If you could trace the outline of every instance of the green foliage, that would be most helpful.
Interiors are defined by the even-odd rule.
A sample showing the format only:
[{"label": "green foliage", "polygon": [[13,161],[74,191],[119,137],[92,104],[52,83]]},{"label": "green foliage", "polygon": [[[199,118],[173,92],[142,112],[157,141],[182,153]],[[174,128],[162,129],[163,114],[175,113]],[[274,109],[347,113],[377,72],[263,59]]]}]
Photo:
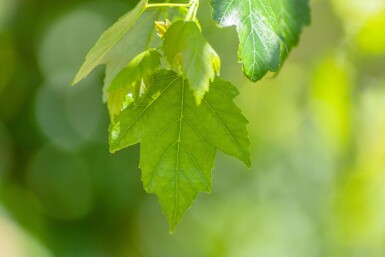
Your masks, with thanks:
[{"label": "green foliage", "polygon": [[246,127],[247,122],[240,110],[234,103],[233,99],[238,93],[237,89],[229,83],[218,79],[211,84],[210,91],[202,101],[201,105],[197,106],[188,86],[188,82],[172,71],[163,70],[156,74],[147,96],[137,108],[132,105],[128,107],[117,117],[116,122],[110,127],[110,148],[112,152],[141,142],[141,153],[140,166],[142,170],[142,181],[147,192],[157,194],[161,205],[168,218],[170,225],[170,230],[173,231],[176,225],[190,206],[200,191],[211,192],[211,173],[214,163],[216,148],[236,157],[250,166],[250,155],[249,151],[250,143]]},{"label": "green foliage", "polygon": [[131,103],[133,100],[136,105],[139,104],[147,92],[149,86],[153,78],[153,74],[157,71],[160,65],[160,60],[161,56],[155,49],[151,49],[140,54],[136,57],[116,76],[108,90],[109,94],[108,102],[107,102],[109,111],[111,118],[120,113],[126,103]]},{"label": "green foliage", "polygon": [[199,105],[204,95],[209,89],[209,83],[214,80],[215,76],[219,74],[220,66],[220,61],[219,57],[213,48],[209,44],[203,36],[196,23],[192,21],[177,21],[167,31],[164,36],[164,42],[163,46],[165,56],[171,65],[176,66],[181,68],[182,72],[186,77],[195,95],[197,102]]},{"label": "green foliage", "polygon": [[281,0],[277,1],[272,1],[272,5],[274,12],[277,16],[280,32],[284,40],[281,43],[281,64],[287,56],[288,52],[296,45],[298,44],[300,35],[304,26],[308,25],[310,22],[310,12],[308,2],[308,0]]},{"label": "green foliage", "polygon": [[112,26],[106,31],[102,35],[87,55],[85,61],[81,67],[73,82],[74,85],[84,78],[96,67],[101,64],[106,63],[106,57],[108,54],[117,43],[132,27],[140,17],[144,11],[146,6],[147,2],[146,0],[142,0],[133,10],[129,12],[121,18]]},{"label": "green foliage", "polygon": [[260,80],[268,71],[277,72],[281,62],[287,54],[286,54],[297,42],[303,26],[309,23],[309,17],[308,0],[279,0],[275,1],[265,0],[211,0],[211,4],[213,9],[213,18],[221,27],[236,26],[237,28],[240,44],[238,55],[240,60],[243,64],[243,69],[246,76],[253,81]]},{"label": "green foliage", "polygon": [[[111,120],[109,141],[111,153],[138,143],[141,144],[140,166],[142,171],[142,180],[146,191],[157,195],[161,206],[168,219],[172,231],[196,198],[199,192],[211,192],[212,172],[217,149],[237,158],[250,167],[250,139],[246,128],[247,120],[233,101],[239,91],[231,84],[218,78],[220,67],[220,58],[202,34],[196,15],[199,4],[199,0],[191,0],[189,4],[174,4],[170,3],[152,4],[142,0],[139,4],[105,32],[90,51],[74,80],[74,85],[85,77],[99,64],[106,64],[106,74],[104,86],[104,97],[107,102]],[[212,0],[213,18],[221,27],[236,25],[240,41],[239,57],[244,67],[245,75],[254,81],[260,79],[269,71],[277,71],[288,52],[298,41],[302,27],[310,22],[307,0],[256,1],[252,0]],[[169,66],[165,66],[162,56],[168,62]],[[164,65],[167,69],[159,70]]]},{"label": "green foliage", "polygon": [[145,10],[136,22],[116,44],[115,47],[111,48],[106,56],[104,61],[106,65],[104,82],[103,93],[104,91],[103,100],[107,102],[108,96],[108,90],[112,82],[120,71],[134,58],[140,53],[149,49],[157,46],[158,42],[153,42],[156,37],[154,37],[154,29],[153,20],[162,16],[163,12],[162,10],[156,10]]}]

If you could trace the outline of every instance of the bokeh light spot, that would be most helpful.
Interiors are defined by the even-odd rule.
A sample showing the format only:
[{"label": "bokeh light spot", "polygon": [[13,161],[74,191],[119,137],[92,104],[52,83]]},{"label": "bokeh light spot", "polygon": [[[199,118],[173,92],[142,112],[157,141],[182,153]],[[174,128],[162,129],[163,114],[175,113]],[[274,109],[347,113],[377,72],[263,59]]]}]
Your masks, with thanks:
[{"label": "bokeh light spot", "polygon": [[93,204],[93,187],[91,178],[87,166],[84,161],[75,155],[64,152],[52,146],[47,146],[37,153],[31,161],[26,176],[26,180],[38,207],[45,213],[55,218],[62,219],[78,219],[85,216],[91,211]]},{"label": "bokeh light spot", "polygon": [[15,8],[17,3],[18,5],[18,0],[0,0],[0,31],[4,28],[11,16],[12,17],[14,15],[16,8]]},{"label": "bokeh light spot", "polygon": [[76,72],[82,62],[85,55],[106,26],[106,23],[101,15],[96,13],[80,9],[68,13],[53,23],[46,33],[42,40],[40,47],[39,59],[41,68],[45,76],[48,81],[57,81],[59,76],[62,85],[65,80],[69,85]]},{"label": "bokeh light spot", "polygon": [[365,21],[357,36],[356,40],[357,44],[365,53],[372,54],[385,54],[385,33],[382,31],[385,27],[385,11],[370,18],[366,21]]},{"label": "bokeh light spot", "polygon": [[53,255],[42,244],[20,226],[11,219],[8,214],[0,204],[0,251],[1,257],[31,257],[35,256],[44,257],[50,257]]}]

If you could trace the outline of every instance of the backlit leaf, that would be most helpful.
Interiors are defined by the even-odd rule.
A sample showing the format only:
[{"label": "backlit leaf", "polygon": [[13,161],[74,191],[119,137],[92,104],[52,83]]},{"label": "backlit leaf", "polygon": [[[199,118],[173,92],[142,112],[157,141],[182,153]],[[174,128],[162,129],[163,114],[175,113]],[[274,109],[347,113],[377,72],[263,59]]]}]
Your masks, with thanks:
[{"label": "backlit leaf", "polygon": [[209,88],[210,82],[213,81],[215,76],[219,74],[220,66],[220,58],[203,36],[196,23],[191,21],[178,21],[170,26],[164,35],[164,54],[170,64],[174,66],[180,67],[183,74],[187,79],[196,99],[198,105]]},{"label": "backlit leaf", "polygon": [[287,53],[297,42],[303,26],[309,23],[309,15],[308,0],[277,0],[273,1],[269,0],[211,0],[211,4],[213,9],[213,19],[217,22],[220,27],[236,26],[240,43],[238,55],[240,61],[243,65],[243,69],[245,74],[250,80],[255,81],[259,80],[269,71],[276,72],[287,55]]},{"label": "backlit leaf", "polygon": [[[112,120],[121,111],[126,101],[132,102],[133,100],[136,106],[141,101],[147,92],[149,86],[150,86],[154,73],[159,70],[161,56],[155,49],[151,49],[140,54],[131,61],[116,77],[109,88],[109,97],[107,103],[110,115]],[[127,99],[128,96],[132,99]]]},{"label": "backlit leaf", "polygon": [[114,123],[110,128],[110,150],[113,152],[141,142],[141,153],[140,166],[142,170],[142,180],[146,191],[157,195],[161,206],[168,219],[171,233],[200,192],[211,192],[212,173],[216,150],[218,149],[241,160],[250,166],[250,142],[246,127],[247,121],[233,100],[238,93],[237,89],[229,83],[216,78],[212,83],[209,91],[203,99],[201,105],[197,106],[193,95],[189,88],[187,80],[171,71],[161,70],[154,78],[153,82],[145,98],[136,108],[132,104],[121,112]]},{"label": "backlit leaf", "polygon": [[137,21],[144,11],[148,0],[142,0],[135,8],[126,14],[122,17],[114,24],[110,28],[104,32],[98,40],[93,48],[89,52],[86,57],[85,61],[81,67],[73,82],[74,85],[84,78],[94,69],[99,65],[106,62],[105,58],[112,49],[117,43]]}]

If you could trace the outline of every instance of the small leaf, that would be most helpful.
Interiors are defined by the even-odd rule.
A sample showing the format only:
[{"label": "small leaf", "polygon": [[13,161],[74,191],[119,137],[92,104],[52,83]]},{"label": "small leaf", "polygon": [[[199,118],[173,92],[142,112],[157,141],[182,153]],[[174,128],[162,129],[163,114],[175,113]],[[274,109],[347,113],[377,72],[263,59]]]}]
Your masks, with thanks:
[{"label": "small leaf", "polygon": [[183,9],[175,8],[170,9],[164,8],[155,9],[151,8],[145,10],[134,25],[127,31],[125,35],[114,47],[105,58],[106,67],[103,91],[103,98],[106,102],[108,98],[108,90],[113,80],[117,75],[137,54],[149,49],[158,47],[162,44],[160,38],[156,36],[156,30],[154,22],[157,20],[166,19],[166,17],[172,21],[184,18],[185,12]]},{"label": "small leaf", "polygon": [[308,0],[277,0],[273,1],[269,0],[211,0],[211,5],[213,9],[213,19],[217,22],[220,27],[236,26],[240,43],[238,55],[240,61],[243,65],[243,69],[245,74],[250,80],[255,81],[260,80],[268,71],[277,72],[281,63],[286,57],[288,52],[297,42],[303,26],[309,23],[310,20],[309,15]]},{"label": "small leaf", "polygon": [[155,8],[146,9],[145,6],[148,1],[142,0],[137,6],[126,14],[108,29],[104,32],[95,45],[86,56],[86,60],[81,67],[73,82],[74,85],[84,78],[94,69],[101,64],[106,64],[103,92],[103,100],[107,102],[108,96],[108,90],[113,80],[117,75],[137,54],[154,47],[158,47],[161,43],[160,39],[155,34],[155,30],[154,21],[167,17],[171,20],[175,20],[183,18],[185,14],[184,10],[177,8],[171,10],[164,8],[155,9]]},{"label": "small leaf", "polygon": [[141,0],[138,4],[134,9],[126,14],[122,17],[113,25],[109,29],[103,33],[94,46],[87,55],[85,61],[81,67],[74,80],[73,85],[77,83],[84,78],[95,68],[99,65],[103,63],[105,57],[114,46],[127,32],[135,23],[137,21],[144,11],[148,0]]},{"label": "small leaf", "polygon": [[136,109],[131,105],[121,112],[110,129],[110,150],[113,152],[137,143],[141,142],[141,153],[140,166],[142,170],[142,180],[146,191],[157,195],[161,206],[168,219],[170,226],[170,232],[174,231],[175,227],[200,192],[211,192],[212,172],[215,157],[216,149],[236,157],[250,166],[250,142],[246,128],[247,121],[233,101],[233,99],[238,93],[237,89],[229,83],[219,79],[212,82],[211,89],[204,98],[201,105],[197,106],[193,95],[188,87],[187,81],[172,71],[161,70],[155,77],[147,95]]},{"label": "small leaf", "polygon": [[159,37],[155,36],[156,30],[154,22],[157,20],[166,19],[166,17],[172,21],[184,18],[185,12],[183,9],[175,8],[170,9],[163,8],[155,9],[151,8],[145,10],[134,25],[128,30],[126,34],[114,47],[105,58],[106,62],[106,75],[104,79],[103,96],[104,101],[107,101],[108,97],[108,89],[116,76],[137,54],[149,49],[159,47],[162,43]]},{"label": "small leaf", "polygon": [[131,96],[132,100],[128,102],[134,101],[135,106],[139,104],[147,92],[153,78],[153,74],[159,70],[161,55],[154,49],[150,49],[140,54],[131,61],[117,76],[113,81],[108,91],[109,93],[109,98],[107,102],[111,120],[118,114],[120,113],[124,106],[128,96]]},{"label": "small leaf", "polygon": [[195,22],[191,21],[178,21],[171,25],[164,36],[164,53],[169,63],[173,66],[180,67],[190,86],[194,93],[197,104],[199,104],[205,94],[209,89],[210,81],[214,80],[215,76],[219,74],[220,66],[220,58],[203,36]]},{"label": "small leaf", "polygon": [[154,21],[164,13],[163,9],[158,10],[154,9],[147,9],[139,18],[136,23],[132,26],[115,46],[111,50],[105,57],[104,61],[106,65],[104,82],[103,93],[103,98],[106,102],[108,98],[108,90],[112,82],[120,71],[134,58],[140,53],[149,49],[159,46],[161,43],[155,34],[155,30]]}]

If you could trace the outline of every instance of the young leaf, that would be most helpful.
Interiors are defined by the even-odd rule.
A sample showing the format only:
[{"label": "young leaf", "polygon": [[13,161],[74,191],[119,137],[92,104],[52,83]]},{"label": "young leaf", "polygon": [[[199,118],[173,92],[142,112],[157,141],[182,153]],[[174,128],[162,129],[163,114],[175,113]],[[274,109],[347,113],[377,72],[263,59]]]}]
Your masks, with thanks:
[{"label": "young leaf", "polygon": [[103,93],[103,98],[105,102],[108,98],[108,90],[112,82],[119,72],[134,58],[140,53],[150,48],[156,47],[158,44],[152,44],[152,42],[155,37],[154,22],[163,12],[160,10],[151,9],[145,11],[136,22],[116,44],[104,58],[104,62],[106,65],[104,82]]},{"label": "young leaf", "polygon": [[157,195],[161,206],[168,219],[171,233],[192,204],[200,191],[210,192],[212,178],[211,174],[217,149],[238,158],[250,166],[250,142],[246,127],[247,121],[233,101],[233,99],[238,93],[237,89],[229,83],[219,79],[215,79],[210,90],[202,101],[201,105],[197,106],[193,95],[188,87],[187,81],[172,71],[161,70],[155,77],[147,95],[138,107],[129,106],[118,115],[115,123],[110,128],[110,150],[113,152],[131,145],[141,142],[141,153],[140,166],[142,170],[142,180],[146,191]]},{"label": "young leaf", "polygon": [[185,13],[180,9],[174,8],[171,10],[163,8],[157,9],[152,8],[150,9],[146,9],[142,15],[137,21],[127,32],[125,36],[118,42],[105,58],[106,62],[106,75],[104,81],[104,97],[105,102],[108,98],[108,89],[111,83],[116,76],[137,54],[149,49],[159,47],[161,44],[160,38],[156,34],[155,21],[167,18],[173,20],[182,18]]},{"label": "young leaf", "polygon": [[165,8],[154,9],[156,8],[146,9],[145,7],[148,1],[142,0],[137,6],[122,17],[106,31],[102,35],[94,46],[87,55],[85,61],[81,67],[73,82],[74,85],[84,78],[94,69],[99,65],[106,64],[106,68],[103,91],[103,98],[106,102],[108,98],[108,90],[113,80],[117,75],[137,54],[161,44],[160,40],[156,37],[154,21],[167,17],[172,20],[182,18],[185,13],[182,9],[174,8],[166,11]]},{"label": "young leaf", "polygon": [[195,22],[191,21],[178,21],[170,26],[164,35],[164,45],[163,43],[165,57],[172,66],[180,67],[184,75],[187,79],[196,99],[198,105],[209,88],[210,82],[214,80],[215,76],[219,74],[220,66],[220,58],[203,36]]},{"label": "young leaf", "polygon": [[113,25],[109,29],[103,33],[94,46],[87,55],[85,61],[81,67],[74,80],[73,83],[74,85],[84,78],[95,68],[99,65],[103,63],[105,57],[114,46],[127,32],[133,25],[137,21],[144,11],[148,0],[142,0],[134,9],[126,14],[122,17]]},{"label": "young leaf", "polygon": [[239,59],[243,66],[244,73],[250,80],[255,81],[260,80],[268,71],[277,72],[287,53],[297,42],[298,38],[303,26],[309,22],[309,17],[308,0],[277,0],[273,1],[267,0],[211,0],[211,4],[213,9],[213,18],[221,27],[236,26],[240,42],[239,52],[238,53]]},{"label": "young leaf", "polygon": [[129,93],[135,105],[139,104],[147,92],[149,86],[155,72],[159,70],[161,55],[154,49],[150,49],[140,54],[131,61],[116,77],[111,84],[108,91],[109,93],[109,97],[107,103],[111,119],[112,120],[118,114],[119,114],[123,107]]}]

